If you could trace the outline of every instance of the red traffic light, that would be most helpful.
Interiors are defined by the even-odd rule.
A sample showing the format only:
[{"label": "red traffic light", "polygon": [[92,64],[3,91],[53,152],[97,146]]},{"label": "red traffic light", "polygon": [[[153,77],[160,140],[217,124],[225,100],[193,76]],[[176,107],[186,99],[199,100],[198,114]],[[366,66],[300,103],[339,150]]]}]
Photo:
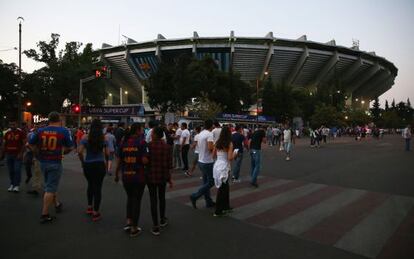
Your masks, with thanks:
[{"label": "red traffic light", "polygon": [[75,113],[80,113],[81,109],[80,105],[79,104],[76,104],[72,105],[72,112]]},{"label": "red traffic light", "polygon": [[108,78],[108,79],[112,78],[112,73],[111,69],[107,66],[102,66],[95,70],[95,78]]}]

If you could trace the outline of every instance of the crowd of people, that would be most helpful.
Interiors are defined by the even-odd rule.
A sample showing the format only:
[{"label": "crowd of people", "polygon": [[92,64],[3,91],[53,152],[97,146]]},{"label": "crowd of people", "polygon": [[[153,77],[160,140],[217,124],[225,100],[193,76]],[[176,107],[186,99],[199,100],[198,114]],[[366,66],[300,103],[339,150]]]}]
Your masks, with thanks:
[{"label": "crowd of people", "polygon": [[[58,112],[50,112],[47,125],[35,125],[31,130],[25,124],[19,129],[16,121],[11,121],[8,129],[2,138],[1,160],[6,157],[10,181],[9,192],[20,193],[21,171],[23,164],[26,172],[26,183],[32,186],[26,191],[30,194],[39,195],[42,191],[43,178],[43,202],[40,223],[52,223],[57,217],[50,214],[50,209],[54,208],[56,213],[62,212],[63,204],[57,195],[61,176],[63,172],[62,162],[63,156],[74,150],[78,156],[86,181],[86,213],[94,223],[102,219],[101,210],[103,182],[106,175],[114,175],[114,182],[122,181],[126,196],[126,222],[123,228],[133,238],[142,232],[139,222],[141,211],[141,203],[145,188],[149,190],[151,214],[153,225],[150,232],[155,235],[160,235],[162,229],[168,225],[166,214],[166,194],[167,184],[173,188],[172,174],[173,170],[180,170],[188,177],[193,177],[197,166],[201,173],[201,186],[188,197],[194,209],[198,208],[197,201],[203,196],[206,208],[214,208],[213,217],[224,217],[233,211],[230,202],[230,184],[241,183],[240,170],[246,152],[250,157],[250,177],[249,182],[252,188],[259,188],[258,178],[261,170],[262,145],[266,143],[270,146],[276,146],[278,150],[285,152],[287,161],[291,161],[291,154],[296,138],[301,136],[301,132],[292,128],[288,122],[274,127],[266,127],[259,126],[253,130],[241,125],[221,125],[218,121],[206,120],[203,126],[189,131],[187,123],[162,125],[158,122],[152,120],[146,127],[136,122],[128,127],[122,122],[115,127],[111,123],[105,127],[99,119],[94,119],[88,128],[80,128],[68,129],[63,127]],[[317,147],[322,142],[326,142],[329,137],[335,138],[345,132],[340,129],[331,129],[322,125],[316,129],[308,128],[312,147]],[[406,150],[410,150],[411,130],[409,125],[403,132],[406,145]],[[210,191],[214,186],[218,189],[215,202],[211,196]],[[194,151],[193,159],[190,163],[188,158],[190,150]],[[356,128],[357,136],[364,131]]]}]

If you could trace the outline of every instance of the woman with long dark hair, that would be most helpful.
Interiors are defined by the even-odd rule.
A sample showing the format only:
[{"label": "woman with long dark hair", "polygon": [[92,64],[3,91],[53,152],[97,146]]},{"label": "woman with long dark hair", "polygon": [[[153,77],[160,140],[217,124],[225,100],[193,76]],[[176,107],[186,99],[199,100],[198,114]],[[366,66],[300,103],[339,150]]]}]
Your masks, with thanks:
[{"label": "woman with long dark hair", "polygon": [[108,146],[103,133],[101,121],[99,119],[95,119],[91,122],[89,133],[83,137],[78,148],[78,155],[83,167],[84,174],[88,182],[87,191],[87,200],[88,204],[86,212],[87,214],[92,216],[92,221],[97,221],[101,219],[101,215],[99,211],[102,195],[102,186],[106,171],[106,164],[105,157],[109,156]]},{"label": "woman with long dark hair", "polygon": [[229,190],[229,186],[228,181],[231,168],[230,163],[234,158],[231,132],[228,126],[223,126],[219,138],[215,144],[215,148],[213,152],[213,156],[217,158],[214,164],[213,169],[213,176],[215,184],[218,189],[216,200],[216,209],[214,215],[217,217],[224,216],[228,213],[232,212],[232,208],[230,207]]},{"label": "woman with long dark hair", "polygon": [[144,134],[142,133],[140,124],[134,123],[126,134],[121,143],[118,153],[118,157],[115,174],[115,182],[119,182],[119,173],[121,170],[122,176],[122,180],[125,191],[127,195],[127,223],[124,228],[125,231],[129,232],[131,238],[140,234],[143,230],[138,225],[140,214],[141,201],[144,191],[146,182],[144,170],[144,165],[148,164],[148,149]]}]

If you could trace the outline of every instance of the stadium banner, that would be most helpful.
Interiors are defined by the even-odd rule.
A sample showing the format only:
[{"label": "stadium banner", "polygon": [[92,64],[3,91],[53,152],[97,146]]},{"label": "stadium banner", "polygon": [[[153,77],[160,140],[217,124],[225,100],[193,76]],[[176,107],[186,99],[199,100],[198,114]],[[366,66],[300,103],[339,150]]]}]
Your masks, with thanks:
[{"label": "stadium banner", "polygon": [[104,107],[97,107],[83,106],[82,109],[82,113],[84,114],[102,116],[144,116],[145,112],[144,106],[140,105],[136,105],[138,106],[124,106],[108,107],[102,106]]},{"label": "stadium banner", "polygon": [[257,116],[253,115],[233,114],[223,113],[217,115],[217,119],[219,120],[234,121],[238,121],[255,122],[257,121],[265,123],[270,123],[275,122],[275,117],[271,116],[261,115]]}]

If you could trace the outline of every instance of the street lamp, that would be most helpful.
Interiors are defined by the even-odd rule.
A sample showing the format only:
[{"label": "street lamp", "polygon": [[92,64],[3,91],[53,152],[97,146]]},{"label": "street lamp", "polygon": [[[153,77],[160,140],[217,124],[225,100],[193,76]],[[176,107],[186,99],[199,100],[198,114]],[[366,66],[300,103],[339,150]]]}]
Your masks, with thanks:
[{"label": "street lamp", "polygon": [[[256,80],[256,100],[257,98],[256,107],[256,128],[258,128],[259,124],[259,78],[260,80],[259,76]],[[267,76],[268,75],[268,71],[265,71],[264,74],[264,76]]]},{"label": "street lamp", "polygon": [[19,126],[21,125],[22,121],[22,111],[21,88],[21,31],[22,23],[24,20],[24,18],[19,16],[17,19],[19,22],[19,68],[18,72],[19,76],[18,82],[19,86],[18,101],[18,118]]},{"label": "street lamp", "polygon": [[29,100],[26,104],[27,107],[30,107],[32,104]]}]

